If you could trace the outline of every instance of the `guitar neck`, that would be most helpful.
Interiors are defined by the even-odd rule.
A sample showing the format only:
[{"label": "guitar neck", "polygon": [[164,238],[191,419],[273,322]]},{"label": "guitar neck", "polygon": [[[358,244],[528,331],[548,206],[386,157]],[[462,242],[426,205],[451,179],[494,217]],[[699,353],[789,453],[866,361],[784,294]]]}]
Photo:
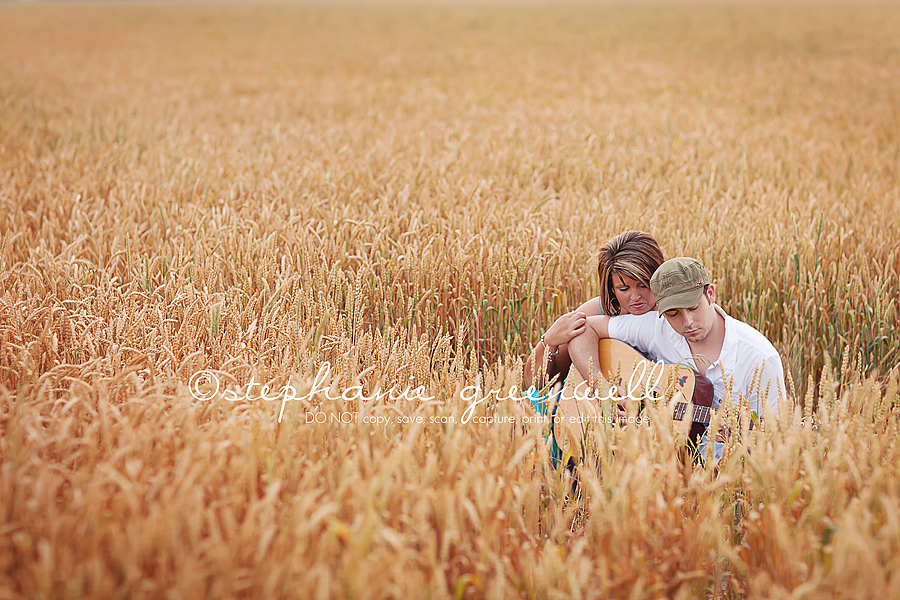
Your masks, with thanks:
[{"label": "guitar neck", "polygon": [[[691,422],[698,423],[705,425],[709,424],[711,416],[711,407],[705,406],[693,405]],[[684,418],[688,404],[687,402],[677,402],[674,409],[673,416],[673,420],[682,421]]]}]

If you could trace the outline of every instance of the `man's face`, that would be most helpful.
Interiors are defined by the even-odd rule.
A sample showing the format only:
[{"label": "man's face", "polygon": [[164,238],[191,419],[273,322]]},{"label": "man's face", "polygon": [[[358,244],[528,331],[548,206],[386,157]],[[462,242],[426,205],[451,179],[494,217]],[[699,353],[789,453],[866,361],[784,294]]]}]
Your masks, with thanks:
[{"label": "man's face", "polygon": [[673,329],[691,343],[701,343],[709,336],[716,322],[717,314],[713,305],[715,301],[715,293],[714,286],[710,283],[704,296],[697,305],[687,308],[672,309],[663,314]]}]

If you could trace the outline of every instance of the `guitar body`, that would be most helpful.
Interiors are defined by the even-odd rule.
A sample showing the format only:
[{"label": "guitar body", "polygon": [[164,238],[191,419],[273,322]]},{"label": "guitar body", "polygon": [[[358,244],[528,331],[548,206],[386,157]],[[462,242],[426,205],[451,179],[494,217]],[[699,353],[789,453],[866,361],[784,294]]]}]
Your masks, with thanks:
[{"label": "guitar body", "polygon": [[[575,368],[571,368],[555,409],[554,433],[564,455],[582,457],[585,446],[585,434],[589,427],[602,423],[614,423],[616,414],[612,414],[613,400],[620,396],[624,402],[665,401],[671,407],[674,421],[684,421],[687,414],[690,425],[688,435],[694,447],[708,424],[713,396],[711,382],[686,365],[651,362],[634,349],[623,342],[611,339],[600,339],[599,344],[599,365],[603,378],[592,387]],[[604,406],[609,414],[603,414]]]}]

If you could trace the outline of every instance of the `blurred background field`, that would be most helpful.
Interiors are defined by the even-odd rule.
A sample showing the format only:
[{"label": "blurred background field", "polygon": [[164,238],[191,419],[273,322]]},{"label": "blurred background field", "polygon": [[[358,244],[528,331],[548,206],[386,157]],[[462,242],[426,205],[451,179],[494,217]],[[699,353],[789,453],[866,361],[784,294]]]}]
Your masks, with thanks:
[{"label": "blurred background field", "polygon": [[[0,597],[848,597],[897,597],[900,561],[897,388],[900,267],[900,6],[893,3],[387,4],[385,3],[32,3],[0,4]],[[763,432],[736,438],[720,469],[683,470],[664,420],[638,431],[597,431],[603,469],[585,468],[583,498],[564,501],[565,483],[548,468],[539,428],[462,425],[464,385],[505,391],[521,382],[521,361],[554,317],[596,294],[595,254],[601,242],[627,228],[648,230],[669,256],[694,255],[709,265],[726,311],[765,332],[782,354],[797,411]],[[194,400],[186,388],[193,372],[210,368],[236,386],[254,379],[307,390],[324,360],[333,365],[334,389],[423,386],[435,402],[349,407],[317,397],[290,405],[279,424],[277,403]],[[455,418],[456,424],[306,423],[315,407],[324,412]],[[528,409],[507,401],[485,403],[478,413],[525,416]]]}]

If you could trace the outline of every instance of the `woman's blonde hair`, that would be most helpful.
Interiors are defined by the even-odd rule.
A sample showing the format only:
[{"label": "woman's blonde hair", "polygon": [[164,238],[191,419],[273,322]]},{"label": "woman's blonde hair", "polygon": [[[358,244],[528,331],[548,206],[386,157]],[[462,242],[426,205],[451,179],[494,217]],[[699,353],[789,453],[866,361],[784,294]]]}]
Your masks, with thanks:
[{"label": "woman's blonde hair", "polygon": [[649,286],[649,281],[655,271],[664,261],[663,254],[655,239],[647,233],[639,231],[626,231],[612,238],[601,247],[599,254],[598,272],[600,279],[600,302],[605,314],[613,316],[621,313],[621,308],[614,292],[612,275],[626,276]]}]

